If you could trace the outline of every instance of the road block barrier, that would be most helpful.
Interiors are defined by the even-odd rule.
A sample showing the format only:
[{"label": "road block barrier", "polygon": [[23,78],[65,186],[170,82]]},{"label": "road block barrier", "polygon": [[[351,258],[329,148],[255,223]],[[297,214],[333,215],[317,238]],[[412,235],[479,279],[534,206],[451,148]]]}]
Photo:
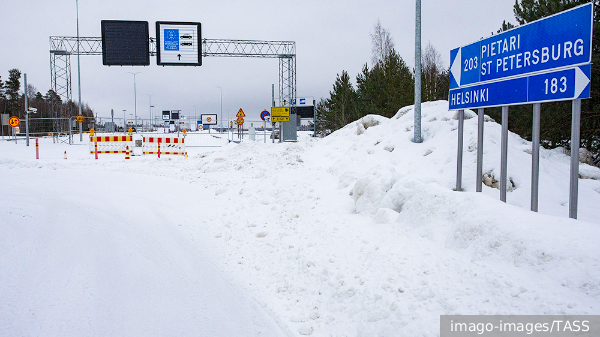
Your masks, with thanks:
[{"label": "road block barrier", "polygon": [[156,154],[160,157],[161,154],[166,155],[185,155],[185,138],[169,137],[161,136],[159,137],[143,137],[143,141],[142,148],[143,154]]},{"label": "road block barrier", "polygon": [[133,136],[91,136],[89,145],[90,149],[90,153],[95,153],[95,143],[98,147],[97,153],[126,153],[127,146],[133,147]]}]

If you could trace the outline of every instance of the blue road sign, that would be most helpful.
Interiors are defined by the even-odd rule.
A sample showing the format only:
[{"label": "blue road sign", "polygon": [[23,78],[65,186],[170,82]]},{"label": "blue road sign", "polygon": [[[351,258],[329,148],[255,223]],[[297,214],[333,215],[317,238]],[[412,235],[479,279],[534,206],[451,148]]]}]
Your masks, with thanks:
[{"label": "blue road sign", "polygon": [[164,32],[164,48],[165,50],[178,51],[179,49],[179,29],[165,29]]},{"label": "blue road sign", "polygon": [[590,64],[541,74],[504,80],[450,90],[449,97],[449,109],[453,110],[469,108],[482,108],[498,106],[566,100],[590,98],[590,89],[591,67]]},{"label": "blue road sign", "polygon": [[592,30],[593,24],[593,11],[592,2],[572,9],[522,26],[463,47],[452,50],[450,55],[451,65],[450,89],[476,84],[481,82],[496,81],[511,77],[516,77],[579,65],[591,63]]}]

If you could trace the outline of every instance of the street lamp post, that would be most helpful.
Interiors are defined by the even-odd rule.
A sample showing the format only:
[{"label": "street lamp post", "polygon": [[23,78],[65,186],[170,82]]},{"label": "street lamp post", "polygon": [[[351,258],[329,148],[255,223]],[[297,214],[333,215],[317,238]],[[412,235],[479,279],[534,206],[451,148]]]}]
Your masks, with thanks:
[{"label": "street lamp post", "polygon": [[152,94],[145,94],[149,96],[149,109],[150,117],[149,117],[151,121],[152,115],[152,109],[151,98]]},{"label": "street lamp post", "polygon": [[134,121],[136,128],[137,126],[137,100],[136,83],[136,75],[140,73],[141,72],[134,72],[136,73],[131,72],[127,72],[134,76],[134,111],[135,117]]},{"label": "street lamp post", "polygon": [[125,109],[123,110],[124,116],[123,127],[123,131],[126,132],[126,111]]},{"label": "street lamp post", "polygon": [[[78,8],[78,0],[76,0],[77,23],[77,53],[78,75],[78,94],[79,100],[78,107],[79,115],[82,115],[81,91],[81,86],[80,65],[80,40],[79,29]],[[81,129],[81,122],[80,125],[80,142],[82,141],[83,137],[83,133]]]},{"label": "street lamp post", "polygon": [[223,129],[223,122],[224,122],[222,118],[223,117],[222,114],[222,88],[219,86],[216,87],[220,89],[220,112],[221,128],[221,132]]}]

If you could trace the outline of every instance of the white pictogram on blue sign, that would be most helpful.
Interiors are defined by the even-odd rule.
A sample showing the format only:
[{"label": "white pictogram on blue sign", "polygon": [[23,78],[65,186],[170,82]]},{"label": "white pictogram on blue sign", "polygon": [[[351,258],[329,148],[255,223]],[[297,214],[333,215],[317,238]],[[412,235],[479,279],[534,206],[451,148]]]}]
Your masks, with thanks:
[{"label": "white pictogram on blue sign", "polygon": [[178,51],[179,49],[179,29],[165,29],[164,32],[164,50],[174,51]]}]

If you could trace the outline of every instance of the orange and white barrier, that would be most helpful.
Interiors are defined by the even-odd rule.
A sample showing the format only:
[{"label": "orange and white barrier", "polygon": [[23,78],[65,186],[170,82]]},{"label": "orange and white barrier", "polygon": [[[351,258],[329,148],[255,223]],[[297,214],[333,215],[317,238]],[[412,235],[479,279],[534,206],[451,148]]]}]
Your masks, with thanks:
[{"label": "orange and white barrier", "polygon": [[96,143],[98,148],[97,153],[126,153],[127,146],[133,147],[133,136],[91,136],[89,145],[90,149],[90,153],[96,153]]},{"label": "orange and white barrier", "polygon": [[151,137],[143,137],[143,142],[142,146],[143,154],[157,154],[159,158],[161,154],[168,155],[185,155],[185,138],[169,137],[162,136],[156,137]]}]

